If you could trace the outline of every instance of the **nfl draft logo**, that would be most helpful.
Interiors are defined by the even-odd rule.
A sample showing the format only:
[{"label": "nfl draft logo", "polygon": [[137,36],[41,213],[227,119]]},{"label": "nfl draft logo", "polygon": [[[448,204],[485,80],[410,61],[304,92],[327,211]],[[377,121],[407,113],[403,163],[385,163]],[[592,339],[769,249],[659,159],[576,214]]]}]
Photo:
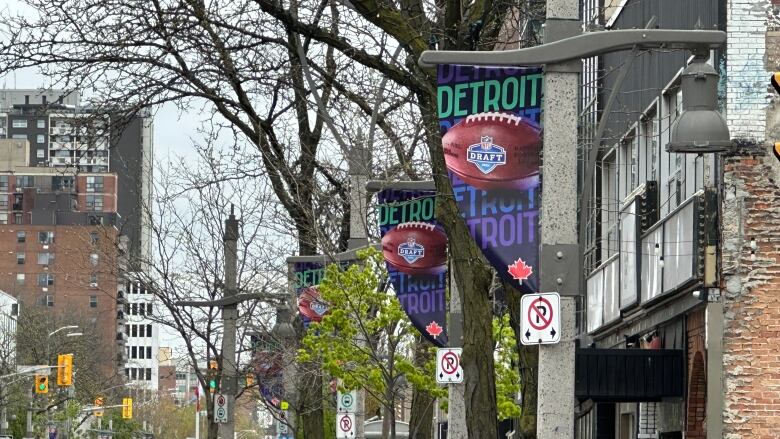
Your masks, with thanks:
[{"label": "nfl draft logo", "polygon": [[488,174],[500,165],[506,164],[506,153],[504,148],[493,143],[493,138],[489,136],[481,136],[481,141],[477,144],[469,145],[467,152],[467,161],[475,164],[480,171],[484,174]]},{"label": "nfl draft logo", "polygon": [[409,237],[406,243],[403,243],[398,246],[398,255],[404,258],[407,262],[411,264],[415,262],[424,256],[425,251],[424,247],[420,244],[416,243],[415,238]]},{"label": "nfl draft logo", "polygon": [[314,301],[310,303],[310,309],[320,316],[324,316],[327,312],[328,311],[328,307],[326,304],[319,301]]}]

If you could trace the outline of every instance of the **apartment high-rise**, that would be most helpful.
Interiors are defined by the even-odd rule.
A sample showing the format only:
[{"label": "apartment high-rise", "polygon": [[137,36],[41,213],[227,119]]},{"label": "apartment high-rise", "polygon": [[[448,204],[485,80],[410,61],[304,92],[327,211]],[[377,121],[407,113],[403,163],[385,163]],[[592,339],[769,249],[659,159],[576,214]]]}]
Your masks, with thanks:
[{"label": "apartment high-rise", "polygon": [[30,166],[82,172],[113,172],[120,176],[120,183],[117,189],[117,212],[119,216],[117,226],[123,236],[128,236],[128,251],[131,263],[139,259],[145,261],[149,260],[151,239],[145,214],[151,204],[152,162],[153,151],[152,146],[153,124],[150,114],[142,114],[128,120],[82,105],[79,93],[54,90],[0,90],[0,138],[27,140],[30,145],[28,156]]},{"label": "apartment high-rise", "polygon": [[[79,93],[51,90],[0,90],[0,247],[0,252],[6,247],[7,257],[0,257],[0,269],[9,275],[0,277],[0,286],[25,303],[54,308],[55,312],[84,314],[98,326],[112,352],[105,371],[120,372],[123,368],[129,378],[150,389],[156,388],[157,378],[157,328],[146,316],[153,306],[151,295],[138,293],[144,289],[127,281],[127,272],[141,271],[150,260],[150,236],[147,214],[151,201],[152,120],[146,113],[123,121],[117,114],[82,105]],[[40,241],[44,235],[50,236],[51,242]]]}]

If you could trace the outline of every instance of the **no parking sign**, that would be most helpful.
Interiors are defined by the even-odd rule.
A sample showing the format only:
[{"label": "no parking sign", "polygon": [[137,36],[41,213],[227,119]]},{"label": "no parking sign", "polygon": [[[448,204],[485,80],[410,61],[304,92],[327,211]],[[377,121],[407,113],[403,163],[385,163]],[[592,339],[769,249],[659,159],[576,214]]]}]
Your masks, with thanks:
[{"label": "no parking sign", "polygon": [[524,345],[547,344],[554,344],[560,342],[560,297],[558,293],[545,293],[543,294],[527,294],[522,297],[521,304],[521,341]]}]

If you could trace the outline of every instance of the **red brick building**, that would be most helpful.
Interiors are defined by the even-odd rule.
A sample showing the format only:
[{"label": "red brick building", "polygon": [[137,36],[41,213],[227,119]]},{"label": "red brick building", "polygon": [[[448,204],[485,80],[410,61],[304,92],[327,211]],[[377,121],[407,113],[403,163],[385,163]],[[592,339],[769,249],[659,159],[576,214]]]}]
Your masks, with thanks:
[{"label": "red brick building", "polygon": [[[79,323],[92,325],[100,337],[96,344],[106,358],[101,367],[104,374],[111,375],[115,373],[123,351],[117,328],[123,317],[119,312],[117,292],[118,260],[120,253],[116,208],[117,175],[110,173],[70,173],[43,167],[12,166],[0,170],[0,288],[18,299],[22,307],[37,306],[57,314],[59,320],[66,321],[70,318]],[[16,148],[18,140],[0,140],[0,156],[4,148]]]}]

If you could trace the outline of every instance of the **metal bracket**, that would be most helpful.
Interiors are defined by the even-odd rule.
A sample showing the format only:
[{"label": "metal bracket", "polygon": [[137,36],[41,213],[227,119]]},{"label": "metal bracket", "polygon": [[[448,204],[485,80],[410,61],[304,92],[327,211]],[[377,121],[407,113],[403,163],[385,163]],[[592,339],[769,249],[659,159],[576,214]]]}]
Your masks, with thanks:
[{"label": "metal bracket", "polygon": [[[578,20],[558,19],[547,19],[544,25],[544,39],[545,43],[549,43],[577,36],[582,33],[582,22]],[[545,72],[580,73],[582,69],[582,64],[579,58],[558,63],[545,64],[544,68]]]},{"label": "metal bracket", "polygon": [[580,296],[583,292],[580,287],[579,252],[579,246],[576,244],[542,244],[540,252],[540,266],[541,270],[540,279],[540,290],[543,292],[557,292],[562,296]]},{"label": "metal bracket", "polygon": [[549,18],[544,24],[544,43],[550,43],[556,41],[561,40],[579,35],[582,31],[582,23],[580,20],[560,19]]},{"label": "metal bracket", "polygon": [[498,66],[511,66],[555,64],[623,50],[629,50],[635,47],[643,49],[657,48],[672,49],[697,49],[704,46],[713,49],[719,48],[726,42],[726,33],[722,31],[706,30],[635,29],[625,30],[601,31],[584,33],[534,47],[502,51],[425,51],[421,55],[418,63],[424,68],[439,64],[452,64]]}]

